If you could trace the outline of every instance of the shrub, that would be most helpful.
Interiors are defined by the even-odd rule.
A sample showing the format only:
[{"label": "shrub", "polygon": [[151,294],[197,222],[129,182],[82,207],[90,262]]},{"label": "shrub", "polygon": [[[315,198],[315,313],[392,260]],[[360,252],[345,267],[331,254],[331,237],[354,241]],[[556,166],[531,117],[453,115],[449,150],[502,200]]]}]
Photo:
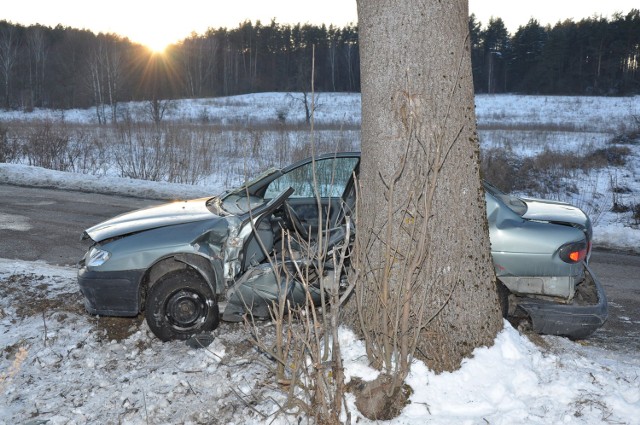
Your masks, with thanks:
[{"label": "shrub", "polygon": [[8,132],[6,128],[0,123],[0,162],[6,162],[9,155],[9,146],[7,134]]},{"label": "shrub", "polygon": [[481,171],[483,177],[499,188],[507,192],[518,191],[539,195],[539,196],[562,192],[578,193],[579,189],[576,185],[569,183],[577,172],[589,173],[593,170],[600,169],[608,166],[619,167],[624,166],[631,151],[627,146],[614,146],[598,149],[581,154],[557,151],[546,149],[535,156],[520,158],[508,149],[493,148],[482,152]]},{"label": "shrub", "polygon": [[617,144],[636,145],[640,144],[640,119],[636,118],[637,128],[620,134],[614,137],[611,142]]},{"label": "shrub", "polygon": [[0,122],[0,163],[4,162],[9,163],[15,162],[19,159],[20,153],[20,146],[15,136],[13,131],[10,131],[10,126]]},{"label": "shrub", "polygon": [[71,137],[66,129],[55,125],[50,121],[44,121],[38,125],[34,125],[32,130],[27,136],[22,148],[29,165],[36,166],[59,171],[71,171],[74,160],[79,153],[71,149],[70,142]]},{"label": "shrub", "polygon": [[605,166],[610,166],[621,167],[627,164],[627,158],[631,153],[631,149],[627,146],[618,146],[614,145],[606,148],[597,149],[584,156],[584,162],[592,168],[597,168]]},{"label": "shrub", "polygon": [[493,148],[481,152],[481,174],[482,178],[492,183],[493,185],[506,192],[511,192],[516,190],[519,185],[514,177],[518,175],[518,171],[521,167],[522,161],[509,150],[497,148]]},{"label": "shrub", "polygon": [[632,213],[632,217],[634,221],[635,226],[636,225],[640,224],[640,203],[636,203],[631,207]]},{"label": "shrub", "polygon": [[611,211],[615,213],[625,213],[630,211],[631,207],[630,206],[623,203],[617,202],[614,201]]}]

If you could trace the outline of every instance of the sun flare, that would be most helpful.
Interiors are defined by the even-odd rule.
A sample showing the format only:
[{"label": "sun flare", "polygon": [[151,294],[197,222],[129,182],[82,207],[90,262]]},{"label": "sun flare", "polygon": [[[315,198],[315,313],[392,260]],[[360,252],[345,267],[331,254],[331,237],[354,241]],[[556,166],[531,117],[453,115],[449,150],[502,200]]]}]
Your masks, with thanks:
[{"label": "sun flare", "polygon": [[154,28],[149,28],[148,30],[137,36],[133,36],[133,38],[153,52],[159,54],[164,53],[167,48],[172,44],[176,43],[179,37],[168,32],[161,32]]},{"label": "sun flare", "polygon": [[172,42],[165,39],[159,38],[155,38],[157,39],[151,39],[144,42],[142,43],[145,45],[149,48],[152,52],[160,54],[160,53],[164,53],[167,48]]}]

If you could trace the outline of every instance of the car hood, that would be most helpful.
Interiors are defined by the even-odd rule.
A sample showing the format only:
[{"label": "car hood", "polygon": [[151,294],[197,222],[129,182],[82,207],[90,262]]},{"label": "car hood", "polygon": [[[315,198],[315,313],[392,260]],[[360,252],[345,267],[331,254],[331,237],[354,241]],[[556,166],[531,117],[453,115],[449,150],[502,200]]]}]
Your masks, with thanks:
[{"label": "car hood", "polygon": [[527,205],[527,210],[523,217],[524,219],[532,220],[572,224],[590,230],[591,225],[588,216],[580,209],[567,203],[554,201],[530,198],[521,198]]},{"label": "car hood", "polygon": [[167,226],[211,219],[219,217],[209,210],[206,205],[208,198],[201,198],[192,200],[175,202],[137,210],[117,216],[96,225],[85,230],[85,234],[97,242],[114,237]]}]

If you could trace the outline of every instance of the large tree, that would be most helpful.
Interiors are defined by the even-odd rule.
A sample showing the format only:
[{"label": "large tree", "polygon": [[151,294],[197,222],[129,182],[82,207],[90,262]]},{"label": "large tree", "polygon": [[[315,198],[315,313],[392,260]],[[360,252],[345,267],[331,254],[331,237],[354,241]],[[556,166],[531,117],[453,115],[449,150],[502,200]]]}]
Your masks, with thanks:
[{"label": "large tree", "polygon": [[354,298],[358,307],[351,324],[363,332],[371,362],[390,376],[383,388],[387,400],[399,387],[415,354],[436,371],[455,370],[476,346],[491,345],[502,324],[491,257],[484,197],[479,174],[479,147],[476,131],[473,87],[470,62],[467,0],[410,0],[399,2],[388,0],[357,0],[360,37],[362,104],[362,150],[357,217],[358,236],[355,269],[359,275]]}]

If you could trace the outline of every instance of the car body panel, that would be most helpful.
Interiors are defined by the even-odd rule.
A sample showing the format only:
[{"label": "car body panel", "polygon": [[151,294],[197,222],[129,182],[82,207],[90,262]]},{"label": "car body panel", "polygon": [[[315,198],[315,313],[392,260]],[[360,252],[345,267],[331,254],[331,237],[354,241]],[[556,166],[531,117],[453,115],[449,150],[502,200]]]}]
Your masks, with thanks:
[{"label": "car body panel", "polygon": [[526,298],[519,301],[518,305],[529,314],[533,330],[542,334],[566,336],[576,339],[580,339],[588,337],[606,322],[608,315],[608,307],[606,295],[603,287],[589,267],[585,263],[586,275],[586,280],[583,284],[594,284],[597,294],[597,302],[589,304],[582,304],[574,301],[568,304],[559,303],[548,300],[532,298]]},{"label": "car body panel", "polygon": [[309,293],[314,303],[318,303],[320,299],[320,291],[315,286],[306,286],[296,278],[296,268],[292,261],[275,267],[268,263],[258,265],[242,276],[227,292],[227,298],[228,302],[222,316],[223,320],[234,322],[242,321],[248,306],[251,306],[251,311],[254,317],[266,319],[271,317],[271,308],[281,300],[286,300],[292,305],[298,305],[304,302],[307,295],[305,288],[310,288]]},{"label": "car body panel", "polygon": [[83,267],[79,270],[78,279],[80,290],[84,298],[85,309],[91,314],[98,315],[132,317],[138,315],[140,310],[140,298],[139,283],[145,270],[130,270],[111,272],[96,272]]},{"label": "car body panel", "polygon": [[111,272],[111,271],[135,269],[145,269],[149,267],[158,259],[174,253],[191,253],[202,252],[212,257],[220,255],[220,243],[226,238],[227,232],[226,220],[217,218],[213,220],[178,224],[149,230],[127,235],[127,237],[110,239],[98,244],[100,248],[111,253],[111,258],[104,264],[93,269]]},{"label": "car body panel", "polygon": [[522,200],[527,204],[527,210],[523,217],[529,220],[535,220],[547,222],[557,222],[570,223],[576,225],[582,229],[590,228],[590,218],[580,209],[567,203],[562,202],[523,197]]},{"label": "car body panel", "polygon": [[209,198],[202,198],[193,200],[174,202],[152,207],[145,208],[119,215],[111,219],[107,220],[87,229],[85,233],[95,241],[98,242],[109,238],[156,228],[198,221],[215,219],[217,217],[207,208],[206,204]]},{"label": "car body panel", "polygon": [[[560,258],[558,248],[567,243],[584,241],[589,237],[584,230],[573,226],[576,222],[590,229],[590,223],[586,215],[576,208],[567,209],[565,204],[553,202],[537,201],[525,202],[527,209],[522,216],[509,207],[500,196],[496,196],[489,189],[486,193],[487,212],[492,254],[496,276],[511,291],[520,295],[537,295],[561,298],[565,302],[570,301],[575,291],[575,286],[583,277],[583,263],[567,263]],[[560,220],[568,215],[573,222],[564,222]],[[535,220],[527,219],[528,216],[536,216]],[[557,216],[553,215],[553,210],[559,210]]]}]

